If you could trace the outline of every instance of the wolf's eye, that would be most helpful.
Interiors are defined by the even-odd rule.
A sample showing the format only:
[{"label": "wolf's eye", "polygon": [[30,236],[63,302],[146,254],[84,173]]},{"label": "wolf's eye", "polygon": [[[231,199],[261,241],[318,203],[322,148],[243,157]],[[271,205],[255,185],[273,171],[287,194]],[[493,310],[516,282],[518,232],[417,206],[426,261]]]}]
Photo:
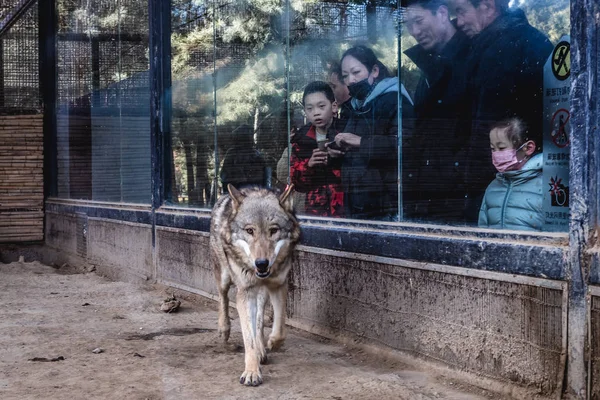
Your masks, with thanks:
[{"label": "wolf's eye", "polygon": [[254,233],[254,229],[252,228],[247,228],[246,231],[249,235],[253,235]]},{"label": "wolf's eye", "polygon": [[275,228],[270,228],[270,235],[272,236],[279,232],[279,228],[273,227]]}]

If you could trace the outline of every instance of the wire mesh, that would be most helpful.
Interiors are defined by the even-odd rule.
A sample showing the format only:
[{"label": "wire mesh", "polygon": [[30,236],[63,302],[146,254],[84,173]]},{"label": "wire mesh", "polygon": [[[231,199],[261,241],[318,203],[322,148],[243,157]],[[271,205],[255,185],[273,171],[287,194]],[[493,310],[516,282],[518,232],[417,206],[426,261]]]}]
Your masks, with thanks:
[{"label": "wire mesh", "polygon": [[[41,111],[41,98],[39,82],[38,35],[38,15],[37,4],[34,4],[28,11],[21,16],[0,39],[0,112],[17,113],[28,113]],[[5,21],[16,12],[20,2],[16,0],[0,1],[0,22]]]}]

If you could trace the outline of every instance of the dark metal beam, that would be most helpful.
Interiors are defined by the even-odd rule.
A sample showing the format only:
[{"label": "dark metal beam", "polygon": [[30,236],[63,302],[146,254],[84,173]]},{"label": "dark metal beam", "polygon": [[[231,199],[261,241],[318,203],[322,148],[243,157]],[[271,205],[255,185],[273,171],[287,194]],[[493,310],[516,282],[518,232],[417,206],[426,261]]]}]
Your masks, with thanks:
[{"label": "dark metal beam", "polygon": [[54,0],[39,1],[38,7],[39,23],[39,72],[40,86],[43,109],[44,157],[44,192],[45,198],[57,195],[57,171],[58,167],[57,158],[57,140],[56,107],[58,82],[57,69],[56,43],[57,15]]},{"label": "dark metal beam", "polygon": [[0,39],[0,108],[3,108],[5,105],[4,73],[4,48],[3,43],[4,43],[2,39]]},{"label": "dark metal beam", "polygon": [[101,42],[110,42],[114,41],[129,42],[135,42],[144,43],[148,42],[148,37],[144,35],[138,34],[130,34],[126,33],[116,34],[105,33],[97,34],[90,35],[85,33],[61,33],[57,35],[58,40],[63,41],[76,41],[89,42],[93,40]]},{"label": "dark metal beam", "polygon": [[[0,23],[0,38],[4,37],[3,36],[36,2],[38,0],[21,0],[14,6],[13,11],[8,14]],[[47,0],[43,0],[39,3],[54,2]],[[44,6],[40,4],[40,7]]]},{"label": "dark metal beam", "polygon": [[150,83],[151,138],[152,160],[152,206],[154,210],[161,206],[170,193],[171,175],[171,137],[170,133],[171,127],[171,55],[170,38],[171,4],[170,0],[149,0],[149,5]]},{"label": "dark metal beam", "polygon": [[597,94],[598,82],[598,23],[596,19],[599,11],[598,0],[580,0],[571,2],[571,102],[571,125],[573,129],[571,136],[570,163],[570,214],[569,251],[567,261],[566,279],[569,283],[568,318],[568,339],[567,372],[565,389],[567,398],[587,399],[588,370],[586,363],[587,320],[589,303],[587,301],[589,277],[595,262],[589,251],[595,244],[594,236],[598,228],[598,182],[600,178],[599,163],[600,159],[598,129],[599,119]]}]

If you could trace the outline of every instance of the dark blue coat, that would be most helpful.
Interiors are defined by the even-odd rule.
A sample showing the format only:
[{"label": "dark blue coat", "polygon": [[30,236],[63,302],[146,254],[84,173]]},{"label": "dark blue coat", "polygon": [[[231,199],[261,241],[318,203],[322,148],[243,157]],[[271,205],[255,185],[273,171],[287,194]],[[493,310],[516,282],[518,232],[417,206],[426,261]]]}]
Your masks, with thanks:
[{"label": "dark blue coat", "polygon": [[[364,102],[352,100],[353,110],[344,131],[361,136],[361,147],[347,152],[342,161],[342,179],[345,195],[346,215],[351,218],[386,220],[396,219],[398,210],[398,91],[400,90],[397,78],[386,78],[378,83]],[[412,103],[407,99],[408,93],[402,93],[403,117],[412,115]]]},{"label": "dark blue coat", "polygon": [[411,219],[444,222],[461,222],[464,205],[464,169],[466,165],[464,149],[465,144],[464,125],[460,123],[460,112],[465,100],[466,90],[466,77],[465,64],[470,48],[470,40],[463,32],[457,31],[444,47],[439,54],[426,51],[419,44],[404,52],[422,72],[414,96],[416,121],[413,137],[405,137],[403,144],[403,189],[405,217]]},{"label": "dark blue coat", "polygon": [[543,105],[543,67],[553,48],[552,44],[546,36],[529,24],[523,10],[517,9],[499,17],[489,26],[473,39],[472,50],[467,62],[469,103],[470,109],[465,112],[472,118],[468,140],[468,163],[465,182],[469,201],[464,212],[468,223],[476,223],[482,198],[488,184],[494,179],[495,170],[492,164],[489,143],[489,131],[492,124],[509,117],[520,117],[529,127],[528,136],[541,145]]}]

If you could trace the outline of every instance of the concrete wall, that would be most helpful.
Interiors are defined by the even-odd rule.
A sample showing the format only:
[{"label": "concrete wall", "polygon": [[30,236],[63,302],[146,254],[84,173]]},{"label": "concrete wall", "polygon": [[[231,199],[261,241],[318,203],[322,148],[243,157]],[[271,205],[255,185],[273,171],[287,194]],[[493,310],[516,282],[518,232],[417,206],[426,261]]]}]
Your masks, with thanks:
[{"label": "concrete wall", "polygon": [[[307,331],[367,345],[374,345],[387,351],[393,350],[455,370],[470,373],[479,380],[515,384],[546,396],[561,390],[565,361],[564,357],[566,320],[566,286],[563,282],[441,265],[435,265],[381,257],[299,246],[291,275],[288,308],[289,324]],[[84,216],[79,213],[67,214],[48,212],[46,228],[46,245],[56,250],[81,256],[101,273],[115,279],[134,281],[155,281],[212,298],[217,294],[209,256],[208,232],[156,226],[154,253],[152,245],[152,225]]]},{"label": "concrete wall", "polygon": [[80,213],[59,213],[46,211],[46,246],[51,249],[63,254],[58,263],[66,261],[84,262],[86,267],[95,267],[98,272],[115,280],[132,281],[147,281],[155,277],[152,246],[152,229],[151,225],[90,217]]},{"label": "concrete wall", "polygon": [[366,256],[358,254],[324,251],[315,248],[301,250],[290,281],[290,315],[305,327],[327,328],[352,333],[362,339],[387,346],[433,361],[442,361],[455,369],[536,388],[543,393],[550,393],[558,389],[564,372],[561,357],[564,335],[564,287],[542,280],[520,280],[505,274],[485,272],[476,274],[466,269]]}]

